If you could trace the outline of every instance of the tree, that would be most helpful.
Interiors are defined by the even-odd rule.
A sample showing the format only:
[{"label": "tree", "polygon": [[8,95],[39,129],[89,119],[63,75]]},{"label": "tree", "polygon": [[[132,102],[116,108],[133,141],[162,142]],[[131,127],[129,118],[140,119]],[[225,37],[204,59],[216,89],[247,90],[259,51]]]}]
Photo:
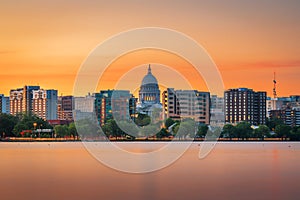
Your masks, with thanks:
[{"label": "tree", "polygon": [[171,118],[167,118],[165,122],[165,126],[167,129],[176,122],[172,119]]},{"label": "tree", "polygon": [[115,136],[116,138],[116,139],[121,136],[122,136],[123,132],[119,127],[116,122],[115,120],[111,119],[109,122],[111,130],[112,130],[112,136]]},{"label": "tree", "polygon": [[105,123],[102,127],[101,126],[102,130],[106,136],[108,138],[113,135],[112,132],[112,130],[110,126],[110,123]]},{"label": "tree", "polygon": [[156,135],[157,138],[163,138],[171,136],[170,135],[170,133],[168,132],[166,128],[162,128]]},{"label": "tree", "polygon": [[279,125],[283,125],[284,123],[282,119],[276,118],[267,118],[266,124],[269,128],[269,129],[274,131],[276,126]]},{"label": "tree", "polygon": [[290,133],[291,133],[290,136],[290,140],[295,141],[300,141],[300,126],[296,126],[294,127],[293,127]]},{"label": "tree", "polygon": [[0,116],[0,138],[3,137],[10,136],[14,136],[13,130],[15,125],[18,123],[18,118],[12,115],[1,113]]},{"label": "tree", "polygon": [[179,133],[178,132],[180,126],[180,122],[178,122],[173,128],[173,136],[177,137],[176,136],[179,138],[180,141],[181,138]]},{"label": "tree", "polygon": [[290,136],[291,127],[287,125],[283,124],[280,124],[275,127],[275,132],[277,135],[277,137],[280,137],[283,141],[284,137],[285,139]]},{"label": "tree", "polygon": [[262,139],[260,140],[263,140],[265,136],[270,136],[270,130],[268,126],[264,125],[259,125],[259,126],[258,128],[254,130],[254,133],[255,137],[260,138]]},{"label": "tree", "polygon": [[253,129],[251,128],[251,124],[247,122],[241,122],[237,124],[236,127],[237,137],[243,139],[241,140],[248,139],[250,136],[251,138],[252,132],[253,134]]},{"label": "tree", "polygon": [[147,138],[155,135],[159,132],[159,128],[155,125],[149,124],[151,125],[144,126],[141,130],[142,136],[146,137]]},{"label": "tree", "polygon": [[206,135],[208,130],[208,126],[205,124],[201,124],[198,126],[198,130],[196,136],[201,137],[205,137],[205,135]]},{"label": "tree", "polygon": [[100,128],[96,119],[88,117],[87,117],[76,121],[75,120],[76,129],[78,134],[82,140],[101,140],[100,133],[99,134]]},{"label": "tree", "polygon": [[140,131],[141,127],[138,127],[134,122],[125,120],[121,120],[123,121],[116,121],[118,126],[119,126],[122,131],[124,135],[133,137],[137,137]]},{"label": "tree", "polygon": [[114,119],[110,119],[110,121],[109,119],[103,127],[102,125],[102,128],[104,132],[107,136],[108,137],[115,137],[115,139],[116,139],[121,136],[124,135],[124,132],[120,129],[118,125]]},{"label": "tree", "polygon": [[184,119],[180,124],[180,126],[178,132],[181,137],[183,136],[185,140],[185,137],[189,135],[192,138],[194,138],[196,134],[197,129],[196,128],[196,124],[194,120],[195,119],[188,118],[186,119]]},{"label": "tree", "polygon": [[223,129],[222,133],[223,137],[229,137],[230,139],[230,140],[235,137],[237,137],[237,134],[236,127],[231,124],[225,124],[223,128]]},{"label": "tree", "polygon": [[147,116],[149,115],[139,113],[135,121],[135,123],[139,126],[148,126],[146,125],[150,124],[151,120],[150,116]]},{"label": "tree", "polygon": [[41,118],[35,115],[25,113],[21,113],[16,116],[18,120],[17,124],[14,127],[13,132],[16,136],[20,136],[20,134],[23,130],[27,130],[46,129],[52,129],[52,127],[48,122]]},{"label": "tree", "polygon": [[69,135],[68,132],[69,134],[68,126],[66,125],[58,125],[54,127],[54,130],[56,134],[56,136],[61,138],[65,137]]},{"label": "tree", "polygon": [[73,137],[75,140],[78,135],[76,127],[74,122],[73,122],[69,124],[68,129],[69,135]]}]

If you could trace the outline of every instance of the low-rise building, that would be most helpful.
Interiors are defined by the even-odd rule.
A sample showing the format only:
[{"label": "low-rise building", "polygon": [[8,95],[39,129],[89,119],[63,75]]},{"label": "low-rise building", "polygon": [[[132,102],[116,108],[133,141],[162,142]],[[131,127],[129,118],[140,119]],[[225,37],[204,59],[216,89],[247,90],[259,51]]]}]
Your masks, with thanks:
[{"label": "low-rise building", "polygon": [[210,124],[210,92],[203,92],[195,90],[174,90],[174,88],[167,88],[167,90],[163,92],[162,97],[162,102],[164,111],[167,118],[171,118],[175,120],[178,120],[186,118],[191,118],[200,123],[206,124]]},{"label": "low-rise building", "polygon": [[10,112],[10,104],[9,97],[7,97],[2,94],[0,94],[0,113],[2,113],[9,114]]}]

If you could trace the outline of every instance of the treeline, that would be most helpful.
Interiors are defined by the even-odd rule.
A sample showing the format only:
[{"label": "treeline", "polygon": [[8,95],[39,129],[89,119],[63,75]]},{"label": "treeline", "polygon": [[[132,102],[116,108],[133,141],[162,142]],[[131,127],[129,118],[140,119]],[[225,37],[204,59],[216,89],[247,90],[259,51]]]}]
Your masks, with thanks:
[{"label": "treeline", "polygon": [[[24,130],[45,129],[52,129],[52,126],[46,121],[34,115],[23,113],[17,114],[16,116],[7,114],[0,113],[0,136],[3,137],[21,137],[21,135],[23,131],[25,137],[26,137],[32,134],[29,132],[24,132]],[[33,136],[37,137],[37,134]]]},{"label": "treeline", "polygon": [[[21,113],[16,115],[16,116],[8,114],[0,113],[0,138],[11,137],[28,137],[35,138],[39,137],[43,138],[58,137],[58,138],[63,137],[77,137],[77,133],[76,128],[74,123],[70,123],[69,125],[58,125],[53,128],[48,122],[34,115],[26,113]],[[42,130],[44,129],[53,129],[53,132],[41,132],[43,131],[38,132],[37,130]]]},{"label": "treeline", "polygon": [[103,132],[108,138],[112,138],[117,139],[124,138],[135,139],[136,137],[143,138],[147,140],[151,138],[154,139],[172,138],[176,137],[180,140],[183,140],[189,138],[201,137],[205,137],[208,130],[208,126],[204,124],[200,124],[196,123],[193,119],[185,119],[180,121],[176,121],[170,118],[169,118],[164,121],[159,121],[155,123],[151,123],[151,120],[149,116],[141,114],[139,114],[134,123],[136,124],[132,125],[132,123],[126,123],[126,121],[122,121],[118,122],[112,119],[107,121],[102,127]]},{"label": "treeline", "polygon": [[244,122],[239,123],[236,125],[228,124],[224,125],[222,132],[220,137],[232,139],[235,138],[243,140],[246,140],[250,138],[259,138],[264,141],[264,138],[281,138],[281,140],[283,140],[300,141],[300,126],[296,126],[292,127],[284,124],[282,120],[278,119],[268,119],[266,125],[259,125],[258,128],[252,129],[251,124]]},{"label": "treeline", "polygon": [[[47,138],[51,137],[62,138],[70,138],[79,139],[78,132],[83,133],[79,136],[83,139],[94,137],[98,137],[103,132],[107,138],[118,140],[135,140],[137,137],[147,139],[151,138],[160,139],[167,138],[171,139],[175,137],[181,140],[197,138],[204,138],[209,130],[208,126],[204,124],[197,124],[193,119],[186,119],[179,121],[175,121],[169,118],[164,121],[151,122],[150,116],[139,114],[133,123],[129,123],[125,121],[116,121],[113,119],[108,120],[100,129],[95,123],[91,123],[85,120],[77,122],[75,127],[74,122],[67,125],[58,125],[53,127],[46,121],[34,115],[22,113],[15,116],[7,114],[0,114],[0,138],[11,137],[38,137]],[[229,140],[247,140],[251,138],[258,138],[263,141],[266,138],[280,138],[283,140],[300,141],[300,126],[291,127],[286,125],[279,119],[268,119],[266,125],[261,125],[254,129],[252,128],[251,124],[244,122],[239,123],[235,125],[229,124],[224,125],[220,137]],[[50,133],[39,132],[35,131],[42,129],[53,129],[54,131]]]},{"label": "treeline", "polygon": [[[268,119],[266,125],[260,125],[257,127],[253,128],[250,123],[245,122],[241,122],[235,125],[229,124],[225,124],[222,129],[220,136],[220,138],[226,138],[226,140],[248,140],[251,138],[256,138],[260,140],[264,140],[266,138],[281,138],[281,140],[300,141],[300,126],[292,127],[284,124],[282,120],[276,119]],[[145,115],[139,115],[135,123],[137,125],[142,129],[135,135],[142,137],[149,138],[149,137],[161,139],[162,138],[171,138],[176,137],[180,140],[195,138],[205,138],[209,128],[206,124],[197,124],[194,120],[190,119],[186,119],[181,121],[175,121],[171,118],[167,118],[163,125],[161,121],[160,127],[164,127],[157,131],[157,126],[151,125],[151,121],[149,116]],[[115,139],[121,139],[119,138],[129,137],[134,139],[135,137],[130,135],[130,131],[125,131],[121,129],[118,125],[115,120],[108,120],[102,128],[103,131],[107,137],[115,137]],[[132,130],[135,132],[134,128],[130,127],[132,128],[127,130]]]}]

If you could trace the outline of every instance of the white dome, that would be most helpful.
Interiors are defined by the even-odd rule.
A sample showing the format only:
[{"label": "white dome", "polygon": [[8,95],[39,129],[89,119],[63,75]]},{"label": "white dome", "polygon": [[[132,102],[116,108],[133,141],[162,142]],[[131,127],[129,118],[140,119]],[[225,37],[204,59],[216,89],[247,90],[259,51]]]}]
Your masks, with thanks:
[{"label": "white dome", "polygon": [[148,74],[144,77],[142,81],[142,85],[151,84],[158,84],[157,79],[152,75],[150,65],[148,69]]}]

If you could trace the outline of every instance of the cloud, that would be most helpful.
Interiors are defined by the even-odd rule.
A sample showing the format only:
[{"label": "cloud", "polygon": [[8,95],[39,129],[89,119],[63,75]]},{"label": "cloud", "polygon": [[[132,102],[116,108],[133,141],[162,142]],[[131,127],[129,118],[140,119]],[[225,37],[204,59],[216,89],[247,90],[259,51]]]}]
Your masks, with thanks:
[{"label": "cloud", "polygon": [[253,64],[252,66],[255,66],[265,68],[273,68],[290,67],[300,67],[300,61],[291,61],[283,62],[285,61],[279,62],[273,62],[275,61],[270,62],[266,61],[267,62],[258,62]]},{"label": "cloud", "polygon": [[220,65],[222,71],[223,70],[255,70],[264,68],[265,69],[287,68],[295,68],[300,67],[300,59],[298,62],[298,60],[296,61],[267,61],[255,62],[239,63],[235,63],[223,65]]}]

